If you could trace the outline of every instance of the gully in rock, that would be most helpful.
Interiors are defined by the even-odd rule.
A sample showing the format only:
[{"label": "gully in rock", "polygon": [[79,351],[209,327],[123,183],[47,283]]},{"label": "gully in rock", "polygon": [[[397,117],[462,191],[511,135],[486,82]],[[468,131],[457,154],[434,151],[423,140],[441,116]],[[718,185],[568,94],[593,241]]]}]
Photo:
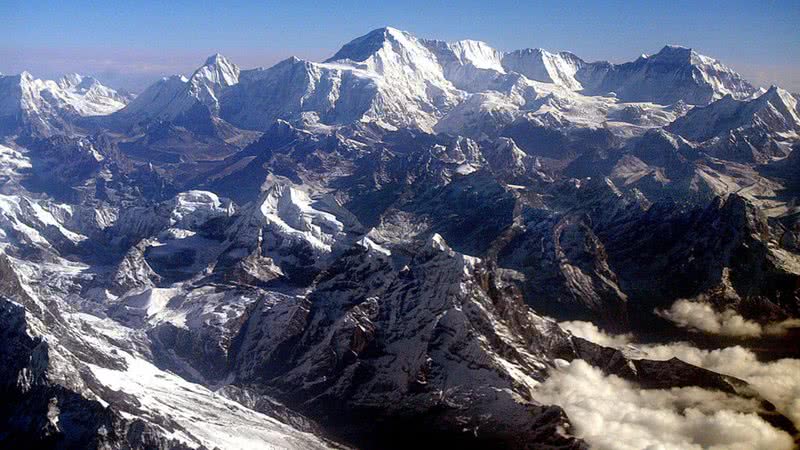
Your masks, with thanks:
[{"label": "gully in rock", "polygon": [[[0,448],[114,449],[397,448],[417,447],[607,449],[672,448],[792,449],[800,443],[800,347],[800,228],[799,191],[800,96],[778,86],[765,88],[711,57],[674,44],[626,63],[590,62],[572,53],[529,48],[504,52],[478,40],[440,41],[385,26],[357,37],[320,62],[292,57],[263,68],[241,67],[217,52],[185,75],[167,76],[130,94],[77,73],[50,82],[27,73],[0,75],[0,397]],[[88,73],[103,73],[86,60]]]}]

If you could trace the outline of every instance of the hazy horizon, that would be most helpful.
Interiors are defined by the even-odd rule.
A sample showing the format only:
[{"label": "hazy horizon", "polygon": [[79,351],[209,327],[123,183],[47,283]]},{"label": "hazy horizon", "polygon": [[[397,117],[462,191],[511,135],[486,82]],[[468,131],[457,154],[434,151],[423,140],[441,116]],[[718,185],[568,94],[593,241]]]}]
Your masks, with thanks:
[{"label": "hazy horizon", "polygon": [[443,40],[476,39],[503,51],[536,46],[552,51],[569,51],[588,61],[605,60],[617,63],[631,61],[643,53],[654,53],[668,43],[690,47],[729,66],[759,86],[778,85],[795,92],[800,92],[800,33],[795,25],[800,22],[800,5],[788,0],[755,6],[746,2],[717,2],[700,5],[690,2],[625,4],[618,2],[594,3],[590,5],[551,3],[532,5],[487,5],[474,1],[445,6],[416,2],[385,6],[363,5],[350,0],[332,5],[317,5],[302,1],[286,4],[239,2],[233,5],[202,5],[181,1],[168,8],[151,1],[116,5],[96,5],[86,1],[71,2],[70,8],[56,2],[25,2],[14,0],[0,5],[0,14],[8,19],[0,34],[0,72],[11,75],[26,70],[43,79],[74,72],[92,75],[111,86],[137,92],[165,75],[192,73],[210,54],[221,52],[242,68],[267,67],[290,56],[316,61],[326,58],[351,40],[381,26],[393,26],[422,38]]}]

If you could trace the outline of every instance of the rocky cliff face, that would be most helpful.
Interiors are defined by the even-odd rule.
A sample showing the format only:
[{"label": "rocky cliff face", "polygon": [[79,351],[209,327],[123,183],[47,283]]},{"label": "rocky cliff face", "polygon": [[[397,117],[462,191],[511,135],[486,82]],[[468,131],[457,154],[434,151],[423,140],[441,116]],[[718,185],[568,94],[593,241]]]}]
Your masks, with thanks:
[{"label": "rocky cliff face", "polygon": [[[70,78],[60,85],[66,104],[39,101],[44,88],[17,95],[22,76],[0,78],[0,226],[0,394],[12,400],[0,406],[0,445],[56,448],[323,448],[332,447],[387,448],[456,443],[464,447],[579,448],[605,445],[580,408],[599,408],[594,395],[578,402],[557,383],[588,372],[602,394],[625,388],[633,400],[678,421],[703,420],[721,429],[708,442],[678,426],[676,446],[729,444],[723,418],[732,419],[741,442],[756,448],[790,448],[799,415],[782,397],[795,395],[790,377],[765,389],[762,378],[721,357],[749,349],[693,350],[685,360],[650,357],[681,346],[741,345],[780,361],[746,363],[772,374],[794,366],[797,348],[791,344],[800,314],[796,149],[798,125],[796,97],[776,88],[760,93],[719,62],[676,46],[626,64],[586,63],[575,55],[535,49],[501,53],[478,41],[433,42],[387,27],[358,38],[322,64],[292,58],[267,69],[242,69],[216,54],[190,76],[163,79],[115,113],[96,118],[67,108],[79,93],[94,108],[119,99],[92,82]],[[593,321],[597,344],[573,334],[575,321]],[[656,418],[635,429],[644,434],[664,425]],[[630,413],[619,429],[641,415]]]}]

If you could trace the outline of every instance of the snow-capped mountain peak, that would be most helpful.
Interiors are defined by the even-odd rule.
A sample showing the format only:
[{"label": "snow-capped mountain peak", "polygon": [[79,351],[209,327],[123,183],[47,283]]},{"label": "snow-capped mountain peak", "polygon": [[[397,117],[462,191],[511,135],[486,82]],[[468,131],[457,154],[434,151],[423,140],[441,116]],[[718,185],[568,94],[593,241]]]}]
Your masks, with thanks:
[{"label": "snow-capped mountain peak", "polygon": [[482,41],[470,40],[462,40],[447,44],[462,64],[470,64],[479,69],[489,69],[494,70],[500,73],[504,73],[505,69],[502,65],[502,53]]},{"label": "snow-capped mountain peak", "polygon": [[447,84],[434,54],[425,46],[423,42],[409,33],[390,27],[384,27],[373,31],[348,43],[326,62],[349,64],[389,78],[416,83],[428,81],[432,83]]},{"label": "snow-capped mountain peak", "polygon": [[657,60],[663,63],[673,63],[677,64],[694,63],[698,60],[699,56],[695,51],[688,47],[672,44],[667,44],[659,52],[643,57],[646,59]]},{"label": "snow-capped mountain peak", "polygon": [[174,111],[179,111],[183,108],[177,106],[178,101],[185,102],[185,97],[181,94],[185,92],[188,80],[185,76],[179,75],[173,75],[168,77],[164,77],[146,89],[124,108],[117,113],[118,115],[133,118],[134,121],[138,121],[144,118],[173,118],[177,115]]},{"label": "snow-capped mountain peak", "polygon": [[219,99],[223,91],[239,82],[240,69],[219,53],[209,56],[203,65],[194,71],[190,78],[178,75],[165,78],[150,86],[124,109],[120,112],[120,116],[134,118],[134,121],[157,118],[169,120],[174,120],[187,113],[198,104],[208,109],[212,114],[217,114],[220,108]]},{"label": "snow-capped mountain peak", "polygon": [[197,69],[191,78],[194,79],[206,79],[216,84],[226,86],[230,86],[238,83],[240,68],[218,52],[207,58],[204,64],[201,68]]},{"label": "snow-capped mountain peak", "polygon": [[581,90],[583,87],[576,77],[577,72],[581,69],[584,64],[582,60],[568,52],[554,53],[538,48],[532,49],[528,48],[511,52],[504,55],[502,61],[503,66],[507,70],[519,73],[532,80],[559,85],[571,90]]},{"label": "snow-capped mountain peak", "polygon": [[601,94],[613,92],[620,98],[629,101],[649,101],[661,104],[671,104],[681,100],[689,104],[704,105],[729,94],[738,99],[748,98],[757,90],[738,74],[715,59],[700,54],[690,48],[676,45],[667,45],[654,55],[644,55],[632,62],[622,64],[596,63],[589,64],[578,75],[589,94]]},{"label": "snow-capped mountain peak", "polygon": [[226,58],[220,54],[216,53],[208,58],[203,66],[196,70],[190,79],[190,92],[193,97],[216,112],[219,110],[219,96],[224,89],[238,83],[240,71],[239,67],[232,63]]},{"label": "snow-capped mountain peak", "polygon": [[366,60],[385,46],[387,42],[398,39],[398,37],[404,37],[409,34],[403,31],[390,27],[383,27],[372,31],[351,41],[343,46],[340,50],[325,62],[347,61],[362,62]]},{"label": "snow-capped mountain peak", "polygon": [[10,132],[19,131],[23,128],[34,129],[45,135],[64,129],[69,116],[97,116],[110,114],[124,107],[128,103],[129,98],[102,84],[92,77],[85,77],[78,74],[69,74],[57,81],[37,79],[30,72],[24,71],[17,75],[0,76],[0,118],[5,117],[4,122],[0,127]]}]

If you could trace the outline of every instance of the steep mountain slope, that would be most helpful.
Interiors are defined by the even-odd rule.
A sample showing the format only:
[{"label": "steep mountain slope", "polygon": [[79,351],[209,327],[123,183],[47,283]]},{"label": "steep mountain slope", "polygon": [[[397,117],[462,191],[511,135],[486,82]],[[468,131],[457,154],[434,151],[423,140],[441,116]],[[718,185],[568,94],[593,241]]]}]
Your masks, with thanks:
[{"label": "steep mountain slope", "polygon": [[773,86],[767,91],[755,99],[743,101],[735,100],[732,96],[727,96],[702,108],[695,108],[685,116],[677,119],[668,129],[687,138],[703,143],[709,153],[731,159],[759,162],[768,162],[773,158],[786,156],[790,151],[790,147],[800,139],[800,112],[797,99],[785,90]]},{"label": "steep mountain slope", "polygon": [[97,116],[110,114],[124,107],[130,99],[99,83],[96,79],[75,74],[68,75],[57,81],[35,79],[28,71],[18,75],[0,75],[0,133],[7,134],[22,131],[48,135],[66,131],[70,128],[69,122],[80,116]]},{"label": "steep mountain slope", "polygon": [[[674,45],[628,64],[588,63],[569,53],[530,49],[501,53],[482,41],[429,41],[392,28],[381,28],[349,42],[323,63],[290,58],[269,68],[243,69],[214,54],[189,77],[174,76],[155,83],[121,110],[96,118],[126,101],[89,78],[67,77],[59,83],[40,82],[27,75],[0,78],[0,110],[5,133],[0,150],[0,375],[0,395],[0,446],[58,448],[398,448],[438,446],[576,449],[642,443],[655,446],[790,448],[800,423],[791,373],[800,352],[795,338],[800,317],[800,251],[797,96],[776,88],[760,92],[715,60]],[[657,356],[696,344],[687,362]],[[741,361],[725,359],[743,352],[765,358]],[[570,329],[613,348],[592,344]]]},{"label": "steep mountain slope", "polygon": [[[365,239],[324,272],[309,300],[300,334],[254,362],[245,361],[237,376],[244,382],[268,384],[293,403],[307,404],[310,411],[328,416],[345,436],[373,441],[372,445],[385,445],[402,436],[404,426],[413,426],[425,435],[435,436],[437,429],[445,434],[459,440],[463,427],[479,430],[479,441],[490,443],[506,442],[518,446],[527,441],[545,445],[571,447],[579,445],[573,440],[554,431],[564,421],[559,410],[532,403],[529,391],[550,363],[542,357],[565,343],[566,336],[552,323],[528,314],[518,299],[509,305],[491,273],[483,270],[480,261],[454,253],[437,234],[403,259],[407,261],[401,268],[391,262],[393,252]],[[370,431],[347,424],[352,422],[342,415],[369,418],[380,427]],[[241,350],[245,355],[262,354],[250,346],[265,344],[247,336]],[[256,333],[267,324],[250,323],[248,333]]]},{"label": "steep mountain slope", "polygon": [[680,101],[693,105],[705,105],[726,95],[730,95],[737,99],[746,99],[758,91],[753,86],[732,70],[713,59],[699,54],[691,49],[679,46],[667,45],[654,55],[645,55],[632,62],[618,65],[606,63],[594,63],[583,66],[577,76],[588,94],[593,95],[613,92],[617,97],[626,101],[646,101],[663,104],[670,104]]},{"label": "steep mountain slope", "polygon": [[584,87],[576,78],[577,73],[582,69],[585,63],[572,53],[564,52],[554,54],[542,49],[522,49],[505,54],[502,59],[502,64],[505,69],[519,73],[532,80],[560,85],[571,90],[580,90]]},{"label": "steep mountain slope", "polygon": [[370,120],[390,126],[412,126],[430,130],[441,114],[455,104],[460,95],[444,76],[432,53],[425,47],[423,42],[407,33],[390,28],[376,30],[349,43],[324,63],[312,63],[295,59],[289,59],[269,69],[249,73],[242,77],[243,81],[226,100],[228,104],[223,109],[223,117],[240,126],[248,128],[263,128],[276,119],[296,119],[308,116],[310,120],[330,124],[339,124],[362,120]]},{"label": "steep mountain slope", "polygon": [[188,79],[180,76],[165,78],[148,88],[125,108],[118,112],[118,116],[129,121],[136,121],[157,119],[170,120],[185,118],[198,106],[207,108],[212,115],[218,113],[220,107],[218,97],[227,88],[238,83],[240,69],[221,55],[216,54],[209,57],[204,64],[193,73]]}]

